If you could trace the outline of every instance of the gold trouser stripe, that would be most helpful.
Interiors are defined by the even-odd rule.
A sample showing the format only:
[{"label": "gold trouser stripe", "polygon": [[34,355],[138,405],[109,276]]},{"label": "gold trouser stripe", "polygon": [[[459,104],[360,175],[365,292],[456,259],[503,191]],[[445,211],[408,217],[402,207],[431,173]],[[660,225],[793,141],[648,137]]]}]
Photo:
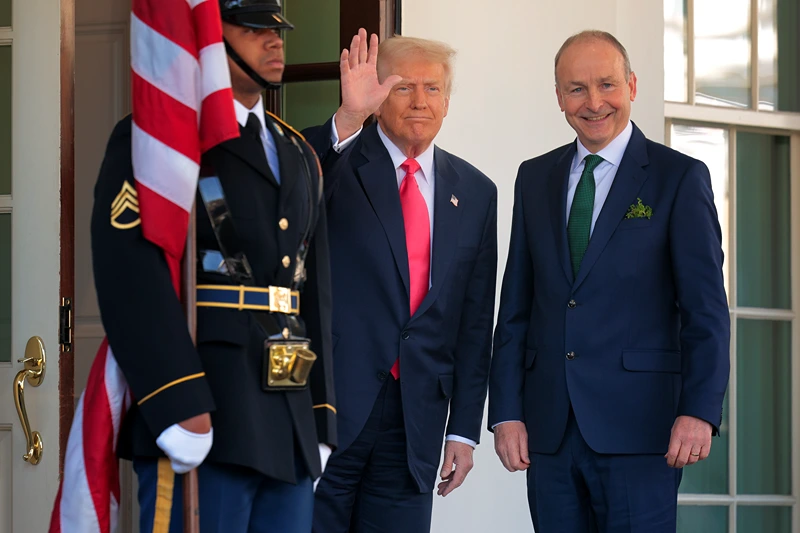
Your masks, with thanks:
[{"label": "gold trouser stripe", "polygon": [[330,410],[336,415],[337,411],[335,407],[331,405],[326,403],[327,404],[322,404],[314,405],[313,408],[316,409],[322,408],[326,408]]},{"label": "gold trouser stripe", "polygon": [[200,378],[205,376],[205,372],[201,372],[196,374],[190,375],[173,381],[161,387],[153,392],[149,394],[136,403],[140,406],[148,400],[167,389],[174,386],[187,381]]},{"label": "gold trouser stripe", "polygon": [[265,111],[266,113],[282,125],[294,133],[304,141],[305,141],[305,137],[299,132],[280,118],[274,114],[266,110]]},{"label": "gold trouser stripe", "polygon": [[155,507],[154,518],[152,533],[168,533],[170,527],[171,509],[172,511],[175,474],[168,458],[160,458],[158,461],[158,472]]}]

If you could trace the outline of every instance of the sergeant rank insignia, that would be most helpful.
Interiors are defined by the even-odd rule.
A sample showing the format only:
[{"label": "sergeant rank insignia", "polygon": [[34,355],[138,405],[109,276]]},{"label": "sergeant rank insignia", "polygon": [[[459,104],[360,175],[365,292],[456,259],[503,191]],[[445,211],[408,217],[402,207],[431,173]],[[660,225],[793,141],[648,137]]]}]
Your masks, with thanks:
[{"label": "sergeant rank insignia", "polygon": [[113,227],[123,230],[134,228],[140,224],[138,194],[134,187],[127,181],[125,181],[120,191],[112,203],[111,208],[110,222]]}]

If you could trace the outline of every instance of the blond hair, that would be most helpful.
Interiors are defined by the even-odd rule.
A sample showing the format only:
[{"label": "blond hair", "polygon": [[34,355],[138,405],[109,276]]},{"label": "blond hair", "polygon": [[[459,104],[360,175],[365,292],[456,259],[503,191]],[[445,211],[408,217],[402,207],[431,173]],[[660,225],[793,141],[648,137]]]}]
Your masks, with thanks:
[{"label": "blond hair", "polygon": [[578,42],[593,41],[601,41],[611,45],[619,52],[623,60],[624,66],[625,80],[629,81],[631,72],[631,68],[629,56],[624,46],[611,34],[607,32],[598,30],[585,30],[568,38],[562,45],[555,57],[554,63],[555,77],[556,84],[558,83],[557,74],[557,67],[560,59],[564,51],[572,45]]},{"label": "blond hair", "polygon": [[444,70],[445,80],[444,94],[449,97],[452,88],[453,76],[453,60],[457,51],[445,43],[438,41],[412,37],[398,36],[397,35],[383,41],[379,46],[377,61],[377,68],[379,79],[382,83],[391,73],[391,65],[396,59],[412,58],[421,59],[434,64],[441,64]]}]

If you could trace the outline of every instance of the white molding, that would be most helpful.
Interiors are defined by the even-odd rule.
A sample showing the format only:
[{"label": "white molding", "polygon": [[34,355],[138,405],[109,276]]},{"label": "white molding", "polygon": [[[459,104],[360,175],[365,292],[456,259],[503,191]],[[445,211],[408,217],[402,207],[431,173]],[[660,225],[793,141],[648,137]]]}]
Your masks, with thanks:
[{"label": "white molding", "polygon": [[2,27],[0,30],[0,46],[7,45],[11,45],[13,40],[14,34],[13,30],[8,27]]},{"label": "white molding", "polygon": [[12,213],[13,201],[11,195],[0,195],[0,213]]},{"label": "white molding", "polygon": [[763,506],[790,506],[797,504],[797,499],[792,496],[768,495],[743,495],[733,496],[718,494],[720,495],[696,494],[678,494],[678,503],[681,505],[703,505],[722,506],[735,504],[740,505]]},{"label": "white molding", "polygon": [[714,125],[728,125],[761,128],[768,128],[781,131],[785,134],[789,131],[800,131],[800,113],[757,111],[744,109],[699,105],[693,105],[671,102],[665,102],[665,117],[675,120],[706,123]]},{"label": "white molding", "polygon": [[105,332],[100,317],[76,317],[75,322],[74,337],[77,339],[93,339],[105,337]]},{"label": "white molding", "polygon": [[738,318],[756,320],[789,321],[792,321],[796,315],[792,310],[768,309],[754,308],[734,307],[730,310],[735,313]]}]

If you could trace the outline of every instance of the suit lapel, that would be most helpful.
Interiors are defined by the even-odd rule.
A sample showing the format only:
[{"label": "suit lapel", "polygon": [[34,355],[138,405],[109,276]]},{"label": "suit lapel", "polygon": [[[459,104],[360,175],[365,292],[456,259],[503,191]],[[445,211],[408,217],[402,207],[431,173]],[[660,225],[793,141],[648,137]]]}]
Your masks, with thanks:
[{"label": "suit lapel", "polygon": [[634,125],[632,135],[609,193],[597,220],[573,288],[573,292],[581,284],[597,260],[619,224],[623,219],[631,204],[635,204],[637,196],[647,178],[647,174],[643,168],[648,165],[648,161],[645,138],[641,131]]},{"label": "suit lapel", "polygon": [[405,286],[407,298],[409,293],[409,276],[408,261],[402,210],[400,202],[397,183],[396,170],[387,150],[383,145],[377,133],[377,123],[363,130],[362,137],[361,154],[366,158],[367,162],[357,167],[356,171],[362,187],[366,194],[384,230],[392,250],[396,266]]},{"label": "suit lapel", "polygon": [[561,157],[548,178],[548,202],[550,206],[551,222],[558,260],[561,264],[565,275],[571,284],[573,280],[573,276],[566,230],[566,208],[569,177],[572,162],[577,149],[576,144],[573,142]]},{"label": "suit lapel", "polygon": [[[459,177],[449,160],[448,155],[435,146],[434,151],[434,177],[435,181],[434,206],[434,226],[431,265],[432,285],[428,293],[421,303],[414,316],[422,315],[432,304],[435,300],[450,268],[454,253],[457,247],[459,220],[464,209],[463,199],[458,200],[463,196],[457,186]],[[451,201],[455,197],[455,202]]]},{"label": "suit lapel", "polygon": [[[277,187],[277,182],[269,169],[268,163],[261,143],[252,138],[248,132],[240,126],[240,136],[222,143],[220,147],[244,161],[263,176],[272,184]],[[259,147],[258,151],[255,147]]]}]

